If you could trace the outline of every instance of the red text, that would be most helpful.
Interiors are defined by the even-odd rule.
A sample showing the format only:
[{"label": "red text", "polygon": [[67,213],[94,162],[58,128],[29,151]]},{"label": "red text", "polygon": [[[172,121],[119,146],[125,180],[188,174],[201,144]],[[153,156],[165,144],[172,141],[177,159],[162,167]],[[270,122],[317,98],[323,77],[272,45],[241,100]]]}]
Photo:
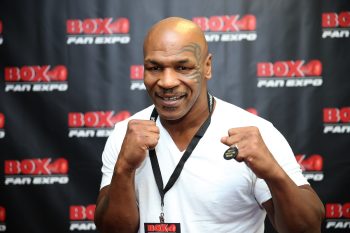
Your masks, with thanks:
[{"label": "red text", "polygon": [[227,32],[248,31],[252,31],[256,29],[256,17],[253,15],[249,15],[242,16],[239,20],[239,15],[235,15],[213,16],[209,17],[211,18],[203,17],[195,17],[193,18],[193,22],[197,23],[201,28],[203,31],[222,32]]},{"label": "red text", "polygon": [[126,18],[122,18],[116,19],[113,23],[113,18],[97,18],[95,19],[90,19],[80,20],[76,19],[72,20],[67,20],[66,25],[68,34],[75,34],[73,35],[82,34],[125,34],[129,32],[129,30],[130,24],[128,19]]}]

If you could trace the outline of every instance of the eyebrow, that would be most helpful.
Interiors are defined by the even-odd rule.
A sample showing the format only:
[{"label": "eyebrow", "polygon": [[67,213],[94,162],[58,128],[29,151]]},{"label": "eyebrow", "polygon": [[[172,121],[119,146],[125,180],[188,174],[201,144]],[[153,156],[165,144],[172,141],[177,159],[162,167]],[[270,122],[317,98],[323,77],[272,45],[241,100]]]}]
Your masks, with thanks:
[{"label": "eyebrow", "polygon": [[148,59],[143,62],[145,63],[150,63],[156,65],[160,64],[156,61],[151,59]]},{"label": "eyebrow", "polygon": [[[158,65],[162,63],[161,62],[151,59],[147,59],[143,62],[146,64],[146,63],[150,63],[154,65]],[[189,60],[191,59],[183,59],[179,60],[176,60],[171,63],[180,64],[185,64],[191,61]]]},{"label": "eyebrow", "polygon": [[184,64],[190,62],[190,60],[188,59],[185,59],[177,61],[177,63],[182,64]]}]

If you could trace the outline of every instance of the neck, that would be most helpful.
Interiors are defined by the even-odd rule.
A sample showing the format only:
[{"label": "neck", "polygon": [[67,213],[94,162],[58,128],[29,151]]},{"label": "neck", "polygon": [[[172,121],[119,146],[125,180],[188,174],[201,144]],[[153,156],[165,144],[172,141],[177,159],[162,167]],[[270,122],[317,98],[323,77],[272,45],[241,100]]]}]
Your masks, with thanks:
[{"label": "neck", "polygon": [[[208,106],[206,104],[206,107],[202,107],[197,109],[192,112],[191,111],[184,116],[180,119],[176,120],[168,120],[160,119],[164,128],[168,131],[170,135],[180,151],[185,150],[192,139],[196,133],[209,116]],[[213,102],[213,110],[215,104]]]},{"label": "neck", "polygon": [[190,114],[188,114],[180,119],[176,120],[168,120],[160,119],[163,126],[165,128],[171,133],[184,133],[192,128],[199,128],[207,118],[209,114],[209,112],[207,108],[197,112],[195,115],[191,113],[190,118],[188,115]]}]

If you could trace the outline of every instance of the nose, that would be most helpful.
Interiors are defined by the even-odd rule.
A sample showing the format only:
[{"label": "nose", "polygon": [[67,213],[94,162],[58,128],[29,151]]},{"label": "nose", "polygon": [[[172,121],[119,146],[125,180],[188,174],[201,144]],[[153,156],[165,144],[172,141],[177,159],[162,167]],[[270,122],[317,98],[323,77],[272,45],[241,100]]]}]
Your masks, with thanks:
[{"label": "nose", "polygon": [[180,82],[177,76],[176,72],[169,68],[165,68],[167,69],[164,69],[162,74],[158,82],[158,84],[161,88],[166,89],[170,89],[174,88],[179,85]]}]

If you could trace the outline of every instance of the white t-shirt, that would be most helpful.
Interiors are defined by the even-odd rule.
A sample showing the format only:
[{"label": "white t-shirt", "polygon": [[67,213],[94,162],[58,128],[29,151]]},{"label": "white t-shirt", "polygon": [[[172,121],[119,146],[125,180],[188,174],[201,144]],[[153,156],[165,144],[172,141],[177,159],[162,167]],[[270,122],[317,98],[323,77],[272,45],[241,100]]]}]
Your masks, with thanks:
[{"label": "white t-shirt", "polygon": [[[165,195],[164,204],[164,212],[165,222],[172,223],[181,223],[181,233],[201,233],[256,232],[263,233],[266,212],[260,205],[271,198],[270,192],[264,180],[257,178],[244,162],[240,163],[234,160],[224,160],[223,155],[228,147],[220,142],[221,136],[226,136],[229,128],[249,126],[257,126],[267,146],[278,162],[297,185],[309,184],[304,177],[291,149],[284,137],[275,129],[271,123],[236,106],[216,98],[216,105],[211,120],[211,124],[186,163],[178,179],[172,188]],[[144,233],[144,222],[158,223],[161,210],[161,200],[152,170],[150,159],[147,156],[145,160],[136,172],[135,186],[140,216],[140,233]],[[156,123],[160,130],[160,138],[156,148],[156,152],[164,185],[166,185],[183,153],[178,148],[165,128],[163,128],[158,118]],[[114,130],[108,139],[102,157],[103,164],[101,188],[110,184],[114,167],[126,130],[128,120],[117,123]],[[153,108],[151,106],[133,115],[130,119],[149,119]]]}]

